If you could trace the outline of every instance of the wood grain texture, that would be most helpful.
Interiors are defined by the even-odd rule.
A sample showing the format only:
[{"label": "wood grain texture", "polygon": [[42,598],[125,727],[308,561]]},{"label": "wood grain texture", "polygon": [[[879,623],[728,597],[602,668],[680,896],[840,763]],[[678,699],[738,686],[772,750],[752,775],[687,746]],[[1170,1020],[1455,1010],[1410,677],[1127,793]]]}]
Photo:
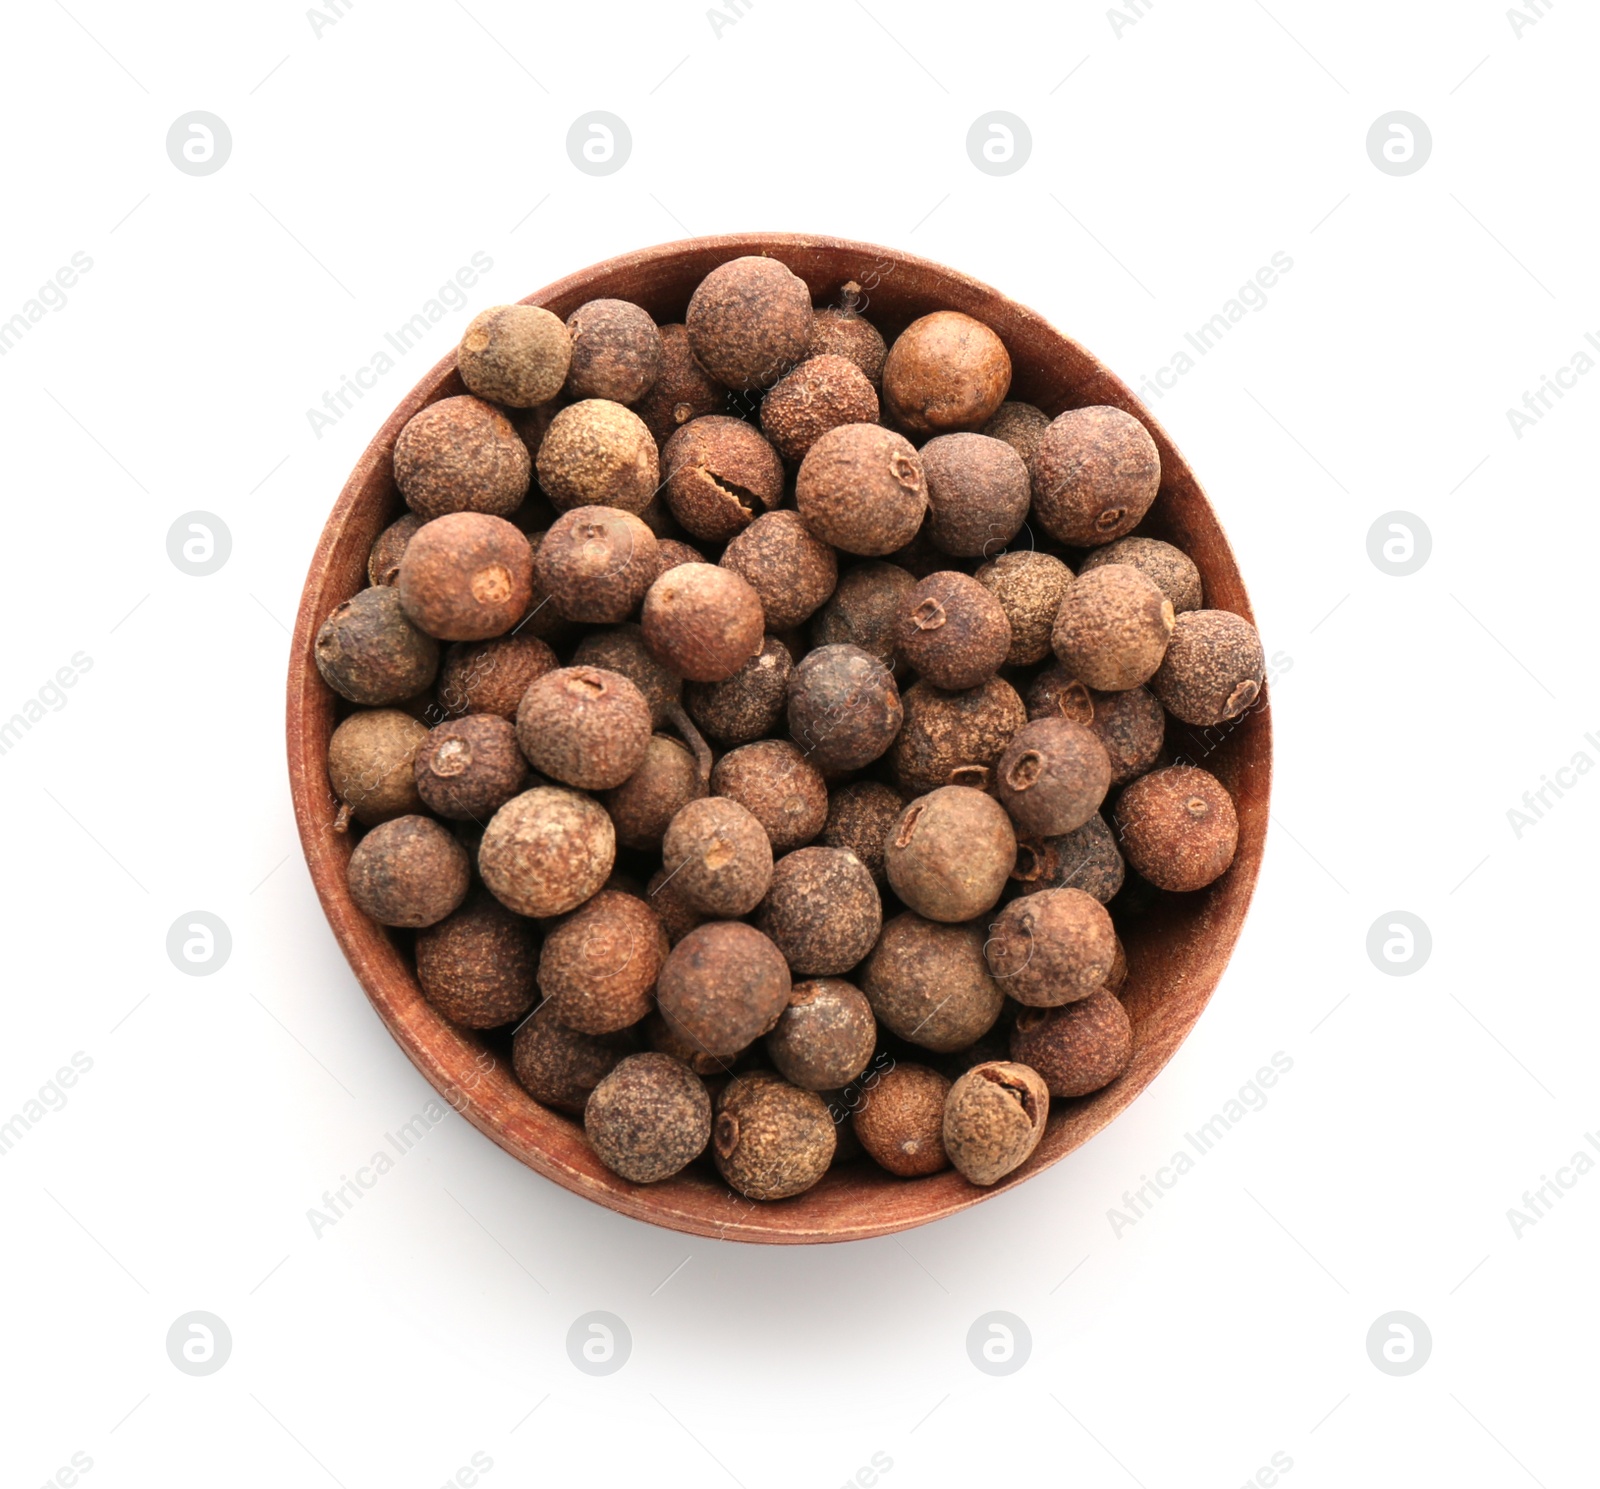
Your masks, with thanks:
[{"label": "wood grain texture", "polygon": [[[448,1025],[420,993],[406,943],[360,914],[345,887],[350,838],[332,830],[337,804],[327,783],[326,758],[338,702],[317,673],[312,650],[316,629],[334,607],[366,584],[367,551],[380,530],[403,510],[392,476],[393,444],[406,421],[424,405],[463,391],[451,352],[422,379],[377,432],[344,486],[312,558],[296,624],[288,680],[287,739],[294,808],[308,866],[327,918],[363,989],[406,1054],[452,1106],[522,1163],[574,1192],[626,1215],[689,1233],[721,1239],[794,1244],[860,1239],[903,1230],[960,1211],[1030,1178],[1099,1132],[1151,1082],[1192,1028],[1218,983],[1241,928],[1259,871],[1268,815],[1271,760],[1270,707],[1261,707],[1233,726],[1209,731],[1170,727],[1172,752],[1215,772],[1235,796],[1241,828],[1237,859],[1221,880],[1196,894],[1162,896],[1120,927],[1131,967],[1125,1001],[1136,1033],[1133,1063],[1116,1082],[1088,1098],[1054,1104],[1046,1136],[1028,1163],[991,1189],[977,1188],[952,1171],[917,1180],[895,1179],[864,1159],[838,1168],[805,1195],[767,1205],[743,1200],[709,1175],[693,1172],[648,1187],[627,1183],[598,1164],[577,1122],[534,1103],[477,1035]],[[818,304],[834,301],[844,281],[864,286],[866,313],[890,340],[909,321],[937,307],[963,310],[990,325],[1005,341],[1015,369],[1010,397],[1034,402],[1051,415],[1090,404],[1114,404],[1142,420],[1157,442],[1163,470],[1160,496],[1138,531],[1174,541],[1190,554],[1203,575],[1208,605],[1254,619],[1232,551],[1200,484],[1164,431],[1121,379],[1035,313],[952,269],[873,245],[798,233],[706,237],[639,250],[572,274],[526,299],[564,318],[587,299],[613,297],[638,302],[660,321],[681,320],[690,293],[707,271],[732,257],[757,253],[777,257],[808,283]]]}]

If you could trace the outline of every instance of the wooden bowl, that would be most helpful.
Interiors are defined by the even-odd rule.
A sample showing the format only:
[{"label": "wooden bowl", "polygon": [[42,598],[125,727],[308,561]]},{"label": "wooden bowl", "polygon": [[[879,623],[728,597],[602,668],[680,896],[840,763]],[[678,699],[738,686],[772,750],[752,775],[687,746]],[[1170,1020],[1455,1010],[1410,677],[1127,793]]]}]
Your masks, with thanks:
[{"label": "wooden bowl", "polygon": [[[1258,875],[1268,814],[1271,727],[1265,705],[1229,728],[1169,731],[1170,748],[1218,774],[1236,799],[1240,829],[1237,858],[1222,879],[1197,894],[1156,896],[1120,928],[1131,968],[1125,999],[1136,1038],[1131,1066],[1114,1084],[1085,1099],[1054,1103],[1042,1144],[1026,1164],[992,1188],[977,1188],[953,1171],[911,1181],[892,1177],[864,1158],[836,1168],[804,1195],[774,1203],[747,1202],[700,1168],[647,1187],[626,1182],[599,1165],[577,1121],[533,1102],[512,1078],[505,1038],[457,1029],[435,1013],[419,991],[406,935],[378,927],[356,908],[345,884],[352,839],[332,830],[337,806],[328,783],[325,757],[341,703],[320,678],[312,656],[315,631],[333,608],[365,585],[367,551],[378,533],[404,509],[392,476],[392,451],[402,426],[424,405],[463,391],[452,351],[421,380],[378,431],[344,486],[313,556],[298,614],[288,679],[287,742],[295,813],[310,872],[330,924],[368,997],[404,1051],[446,1100],[504,1149],[545,1177],[624,1215],[706,1237],[773,1243],[832,1242],[894,1233],[966,1209],[1043,1171],[1104,1127],[1150,1083],[1195,1024],[1228,962]],[[1216,515],[1187,463],[1141,401],[1094,357],[1035,313],[958,272],[887,249],[834,238],[778,233],[706,237],[639,250],[582,270],[527,298],[564,318],[590,298],[615,297],[637,302],[662,322],[682,320],[689,295],[708,270],[737,255],[762,254],[777,258],[808,283],[818,304],[834,301],[846,280],[863,285],[869,315],[889,339],[921,313],[956,308],[989,324],[1004,340],[1015,368],[1010,397],[1035,403],[1052,416],[1078,406],[1110,404],[1128,411],[1148,427],[1160,451],[1163,485],[1140,532],[1172,540],[1187,551],[1202,572],[1208,605],[1253,618],[1246,591]]]}]

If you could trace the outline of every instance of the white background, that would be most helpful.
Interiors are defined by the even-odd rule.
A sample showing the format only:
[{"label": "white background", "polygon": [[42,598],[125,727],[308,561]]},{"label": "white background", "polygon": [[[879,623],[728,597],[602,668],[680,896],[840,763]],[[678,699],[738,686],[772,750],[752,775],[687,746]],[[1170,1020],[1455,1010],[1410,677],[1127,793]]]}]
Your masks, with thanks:
[{"label": "white background", "polygon": [[[82,651],[93,665],[1,761],[9,1029],[0,1044],[0,1120],[19,1110],[80,1050],[93,1068],[5,1153],[0,1478],[33,1487],[84,1453],[89,1485],[442,1486],[478,1452],[494,1462],[483,1481],[833,1487],[885,1454],[884,1484],[1242,1485],[1280,1452],[1299,1486],[1592,1484],[1595,1175],[1518,1234],[1506,1215],[1596,1129],[1594,774],[1516,836],[1506,812],[1600,734],[1594,655],[1594,375],[1518,438],[1505,412],[1600,331],[1594,280],[1595,12],[1563,2],[1517,33],[1503,3],[1130,2],[1120,31],[1100,4],[934,8],[903,1],[726,4],[719,29],[699,3],[523,7],[508,0],[327,6],[320,35],[300,5],[25,1],[5,8],[3,321],[78,251],[94,266],[0,361],[5,640],[0,719]],[[949,262],[1037,308],[1137,385],[1279,250],[1294,269],[1155,409],[1204,480],[1237,549],[1270,654],[1280,651],[1274,826],[1255,907],[1215,1001],[1166,1072],[1110,1130],[1036,1180],[959,1217],[895,1238],[803,1251],[702,1242],[605,1213],[524,1170],[453,1114],[320,1239],[305,1213],[432,1095],[372,1014],[320,915],[293,832],[282,741],[287,633],[316,536],[345,474],[387,412],[481,306],[513,299],[594,260],[661,239],[753,227],[843,233]],[[320,439],[306,413],[479,250],[495,265],[464,308]],[[1106,1214],[1278,1050],[1293,1071],[1138,1223],[1115,1234]],[[595,1380],[568,1363],[566,1329],[592,1308],[624,1318],[634,1349],[622,1371]],[[566,157],[568,124],[594,108],[625,118],[634,148],[621,172],[591,179]],[[234,949],[216,976],[181,976],[164,951],[168,926],[193,909],[222,917]],[[991,1308],[1022,1317],[1033,1339],[1026,1367],[997,1380],[968,1362],[966,1329]],[[168,1363],[166,1330],[196,1308],[226,1320],[234,1346],[222,1371],[193,1379]],[[228,122],[233,154],[213,176],[182,175],[164,151],[170,123],[200,108]],[[967,127],[994,108],[1025,119],[1034,143],[1023,170],[991,178],[967,159]],[[194,508],[223,517],[234,549],[219,573],[196,579],[167,559],[167,528]],[[1383,976],[1365,952],[1368,927],[1397,908],[1426,921],[1434,949],[1415,976]],[[1422,116],[1434,141],[1424,170],[1394,178],[1367,157],[1369,125],[1395,108]],[[1368,1360],[1368,1326],[1397,1308],[1427,1321],[1432,1356],[1402,1379]],[[1395,508],[1424,519],[1433,555],[1404,579],[1368,559],[1367,529]]]}]

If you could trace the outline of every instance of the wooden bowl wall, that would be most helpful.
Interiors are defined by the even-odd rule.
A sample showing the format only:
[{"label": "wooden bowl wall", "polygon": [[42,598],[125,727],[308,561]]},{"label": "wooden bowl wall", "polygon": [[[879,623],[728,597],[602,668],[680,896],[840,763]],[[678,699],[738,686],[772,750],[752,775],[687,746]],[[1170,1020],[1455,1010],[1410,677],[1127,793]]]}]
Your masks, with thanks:
[{"label": "wooden bowl wall", "polygon": [[[409,936],[376,926],[354,906],[345,883],[352,838],[332,830],[337,806],[328,783],[325,758],[341,702],[321,680],[312,656],[315,633],[332,608],[366,585],[365,560],[375,536],[404,509],[392,475],[392,450],[403,424],[425,405],[463,391],[451,352],[422,379],[379,430],[346,482],[318,543],[299,608],[288,679],[287,735],[294,808],[306,858],[327,918],[365,992],[406,1054],[446,1100],[504,1149],[547,1178],[618,1212],[686,1232],[725,1239],[778,1243],[840,1241],[900,1231],[965,1209],[1039,1173],[1102,1129],[1147,1086],[1189,1033],[1215,988],[1237,939],[1259,870],[1269,807],[1271,714],[1264,705],[1230,728],[1170,732],[1170,747],[1217,774],[1236,799],[1241,833],[1235,863],[1219,881],[1197,894],[1159,896],[1120,929],[1131,967],[1125,999],[1136,1037],[1132,1064],[1114,1084],[1085,1099],[1054,1103],[1046,1135],[1028,1163],[991,1189],[977,1188],[952,1171],[917,1180],[896,1179],[864,1159],[838,1167],[804,1195],[767,1205],[745,1201],[700,1169],[648,1187],[625,1182],[598,1164],[577,1121],[534,1103],[512,1078],[504,1042],[450,1026],[423,998],[410,960]],[[854,279],[866,289],[867,313],[889,339],[910,320],[937,308],[957,308],[991,325],[1007,346],[1015,369],[1010,397],[1035,403],[1052,416],[1074,407],[1110,403],[1140,418],[1156,440],[1162,463],[1161,493],[1139,532],[1172,540],[1188,552],[1202,572],[1208,604],[1254,619],[1237,565],[1215,513],[1184,459],[1139,399],[1089,353],[1028,309],[950,268],[872,245],[796,233],[705,237],[644,249],[586,268],[527,298],[563,317],[591,298],[634,300],[661,321],[681,321],[691,291],[710,269],[735,256],[760,253],[777,258],[808,283],[818,304],[835,301],[842,283]]]}]

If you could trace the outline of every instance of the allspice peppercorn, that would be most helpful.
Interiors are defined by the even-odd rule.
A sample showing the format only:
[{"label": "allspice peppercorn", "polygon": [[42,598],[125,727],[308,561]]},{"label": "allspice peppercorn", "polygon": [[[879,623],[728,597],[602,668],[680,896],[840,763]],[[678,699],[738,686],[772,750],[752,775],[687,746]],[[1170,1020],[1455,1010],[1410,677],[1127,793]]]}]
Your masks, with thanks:
[{"label": "allspice peppercorn", "polygon": [[929,510],[929,536],[936,547],[951,555],[989,557],[1002,552],[1023,527],[1030,501],[1029,474],[1021,458],[1007,442],[980,433],[962,432],[935,436],[919,450],[927,482]]},{"label": "allspice peppercorn", "polygon": [[912,1063],[897,1063],[866,1090],[852,1117],[852,1129],[869,1157],[891,1173],[909,1179],[941,1171],[951,1164],[943,1142],[944,1108],[952,1082],[930,1068]]},{"label": "allspice peppercorn", "polygon": [[628,620],[638,609],[657,572],[655,536],[637,516],[614,507],[584,506],[565,512],[545,534],[534,555],[534,576],[538,587],[550,596],[553,607],[570,620],[604,624]]},{"label": "allspice peppercorn", "polygon": [[711,791],[741,804],[754,816],[769,837],[774,855],[785,854],[817,838],[826,822],[828,807],[827,787],[818,769],[790,741],[770,739],[739,747],[718,760],[711,773]]},{"label": "allspice peppercorn", "polygon": [[[685,327],[677,322],[658,327],[662,353],[660,374],[650,389],[632,407],[648,427],[659,445],[664,445],[675,431],[700,416],[724,412],[727,402],[726,390],[713,380],[693,357]],[[661,467],[664,472],[668,467],[663,459]]]},{"label": "allspice peppercorn", "polygon": [[1200,609],[1203,603],[1202,580],[1197,566],[1182,550],[1169,543],[1149,537],[1133,535],[1092,550],[1082,559],[1081,570],[1086,571],[1108,564],[1120,564],[1136,568],[1157,584],[1172,602],[1175,612],[1180,613]]},{"label": "allspice peppercorn", "polygon": [[726,1058],[709,1054],[692,1041],[675,1030],[657,1010],[648,1015],[641,1025],[647,1046],[651,1049],[680,1060],[699,1076],[706,1077],[725,1077],[732,1074],[734,1066],[745,1057],[745,1053]]},{"label": "allspice peppercorn", "polygon": [[1087,687],[1102,691],[1122,691],[1147,682],[1159,667],[1174,628],[1175,616],[1171,602],[1153,582],[1135,569],[1120,565],[1107,565],[1080,575],[1066,592],[1052,631],[1052,646],[1061,663]]},{"label": "allspice peppercorn", "polygon": [[996,672],[1011,648],[1011,630],[1004,610],[991,591],[967,574],[941,570],[920,581],[909,594],[902,609],[897,634],[897,652],[905,664],[935,686],[948,690],[960,690],[979,686]]},{"label": "allspice peppercorn", "polygon": [[711,1100],[701,1079],[680,1062],[667,1055],[649,1052],[631,1055],[620,1061],[594,1088],[584,1108],[584,1130],[598,1158],[608,1169],[635,1184],[658,1182],[680,1171],[703,1152],[711,1136]]},{"label": "allspice peppercorn", "polygon": [[523,1088],[540,1103],[579,1116],[591,1091],[637,1045],[631,1031],[605,1036],[588,1036],[566,1028],[551,1012],[548,1004],[543,1004],[516,1030],[512,1043],[512,1071]]},{"label": "allspice peppercorn", "polygon": [[615,829],[603,808],[589,797],[558,787],[537,787],[524,792],[501,807],[486,827],[478,854],[478,868],[484,883],[503,904],[520,914],[542,919],[576,908],[603,886],[615,862]]},{"label": "allspice peppercorn", "polygon": [[805,455],[796,478],[795,507],[813,536],[847,553],[881,558],[909,543],[921,526],[927,505],[927,481],[916,449],[902,436],[872,423],[841,425],[817,438]]},{"label": "allspice peppercorn", "polygon": [[1051,421],[1048,415],[1033,404],[1016,401],[1005,401],[980,431],[986,435],[1006,441],[1026,463],[1030,462],[1036,449]]},{"label": "allspice peppercorn", "polygon": [[650,709],[639,689],[623,675],[594,667],[570,667],[550,672],[529,686],[519,707],[516,728],[518,744],[533,767],[563,784],[586,790],[601,790],[620,785],[642,765],[651,735]]},{"label": "allspice peppercorn", "polygon": [[632,895],[603,888],[549,931],[540,950],[537,978],[554,1014],[566,1027],[588,1034],[609,1034],[633,1025],[650,1013],[656,981],[669,950],[666,932],[648,904]]},{"label": "allspice peppercorn", "polygon": [[1028,549],[1005,553],[980,567],[974,577],[996,597],[1011,627],[1011,645],[1005,659],[1005,666],[1029,666],[1051,655],[1051,636],[1055,617],[1074,576],[1070,568],[1056,557]]},{"label": "allspice peppercorn", "polygon": [[653,582],[644,597],[641,618],[645,643],[658,660],[680,676],[693,681],[712,682],[728,679],[761,650],[764,637],[764,618],[758,594],[744,578],[732,570],[708,564],[685,564],[672,569]]},{"label": "allspice peppercorn", "polygon": [[963,785],[987,790],[993,782],[993,766],[1027,717],[1022,700],[1008,682],[993,676],[976,688],[957,692],[946,692],[920,680],[904,693],[904,723],[888,754],[896,783],[905,791],[920,795],[946,785]]},{"label": "allspice peppercorn", "polygon": [[1152,691],[1169,712],[1186,723],[1207,728],[1238,717],[1254,704],[1266,679],[1264,650],[1255,627],[1241,617],[1222,610],[1192,610],[1178,616],[1167,651],[1151,682]]},{"label": "allspice peppercorn", "polygon": [[1098,900],[1078,889],[1050,889],[1011,900],[1001,911],[992,926],[984,950],[990,970],[1004,991],[1018,1002],[1031,1007],[1051,1007],[1085,998],[1103,987],[1115,959],[1116,938],[1110,916]]},{"label": "allspice peppercorn", "polygon": [[599,399],[630,405],[648,393],[661,374],[663,359],[662,339],[650,314],[631,302],[615,299],[596,299],[583,304],[568,317],[565,328],[571,338],[571,360],[564,391],[574,400]]},{"label": "allspice peppercorn", "polygon": [[486,821],[503,805],[524,788],[528,777],[528,763],[518,747],[515,726],[496,714],[477,714],[440,724],[431,731],[416,753],[414,768],[415,788],[428,809],[445,818]]},{"label": "allspice peppercorn", "polygon": [[658,450],[653,436],[638,415],[617,402],[590,397],[565,407],[554,417],[538,449],[537,468],[540,486],[559,512],[582,506],[607,506],[638,514],[648,505],[659,484]]},{"label": "allspice peppercorn", "polygon": [[866,996],[849,983],[830,976],[794,983],[787,1006],[764,1042],[767,1054],[781,1075],[796,1086],[819,1092],[831,1091],[849,1084],[866,1069],[876,1046],[877,1026]]},{"label": "allspice peppercorn", "polygon": [[440,922],[463,902],[470,883],[470,867],[465,851],[444,826],[426,816],[410,815],[389,820],[372,828],[354,848],[347,867],[348,889],[359,910],[385,926],[419,928]]},{"label": "allspice peppercorn", "polygon": [[1115,407],[1095,406],[1064,412],[1046,429],[1030,461],[1034,514],[1047,533],[1064,544],[1083,546],[1106,543],[1129,533],[1143,518],[1156,498],[1160,480],[1160,459],[1153,438],[1137,419]]},{"label": "allspice peppercorn", "polygon": [[921,434],[980,429],[999,408],[1011,383],[1011,361],[1003,343],[990,327],[960,312],[943,309],[918,318],[897,337],[888,353],[883,372],[883,394],[888,411],[904,427]]},{"label": "allspice peppercorn", "polygon": [[1068,888],[1085,891],[1102,904],[1108,904],[1124,884],[1125,864],[1114,833],[1098,812],[1075,831],[1055,837],[1019,836],[1017,858],[1012,877],[1033,889]]},{"label": "allspice peppercorn", "polygon": [[653,726],[659,727],[668,720],[683,695],[682,680],[656,660],[645,644],[641,627],[636,624],[626,624],[585,634],[573,653],[573,665],[602,668],[625,676],[638,688],[649,706]]},{"label": "allspice peppercorn", "polygon": [[747,255],[718,265],[701,281],[691,297],[685,319],[688,340],[696,359],[713,377],[731,389],[768,388],[804,354],[813,321],[808,285],[775,259]]},{"label": "allspice peppercorn", "polygon": [[781,454],[790,461],[800,461],[821,435],[841,425],[877,422],[879,410],[878,398],[871,382],[851,359],[827,353],[801,362],[770,388],[762,402],[760,419],[763,432]]},{"label": "allspice peppercorn", "polygon": [[905,807],[905,800],[896,789],[880,782],[862,781],[838,787],[830,793],[828,818],[819,839],[825,846],[846,851],[858,858],[878,886],[885,884],[884,847],[886,839]]},{"label": "allspice peppercorn", "polygon": [[[853,853],[826,847],[804,847],[785,855],[776,862],[767,893],[757,910],[755,923],[782,952],[792,972],[808,976],[837,977],[859,964],[873,949],[882,926],[882,903],[869,871]],[[813,1089],[845,1084],[848,1078],[824,1082]]]},{"label": "allspice peppercorn", "polygon": [[406,614],[396,587],[378,586],[360,591],[334,609],[318,631],[313,652],[319,673],[332,689],[354,703],[370,705],[396,704],[414,697],[433,682],[439,663],[439,642],[416,627]]},{"label": "allspice peppercorn", "polygon": [[811,638],[814,647],[842,644],[857,646],[888,664],[894,660],[895,634],[904,601],[917,582],[909,572],[890,563],[873,560],[858,564],[842,573],[831,595],[812,619]]},{"label": "allspice peppercorn", "polygon": [[533,597],[527,614],[514,629],[513,634],[531,636],[551,644],[566,643],[574,628],[571,622],[551,601],[548,592],[540,581],[538,555],[548,531],[546,526],[528,532],[529,545],[534,557],[534,584]]},{"label": "allspice peppercorn", "polygon": [[742,804],[720,795],[698,799],[683,806],[669,824],[663,837],[662,852],[666,881],[684,902],[701,914],[730,918],[749,914],[765,895],[774,868],[771,842],[759,821]]},{"label": "allspice peppercorn", "polygon": [[457,349],[457,366],[464,384],[477,397],[519,409],[544,404],[562,391],[573,349],[568,330],[556,315],[543,308],[519,304],[492,307],[479,313],[470,323]]},{"label": "allspice peppercorn", "polygon": [[558,666],[556,655],[545,642],[534,636],[521,633],[475,642],[457,643],[446,649],[437,687],[439,704],[448,718],[480,714],[493,714],[513,722],[523,694],[531,683]]},{"label": "allspice peppercorn", "polygon": [[764,638],[761,650],[728,679],[713,683],[689,683],[684,691],[684,704],[691,718],[706,735],[724,745],[737,746],[771,735],[784,712],[787,684],[794,668],[789,651],[771,635]]},{"label": "allspice peppercorn", "polygon": [[898,1037],[939,1053],[965,1049],[982,1037],[999,1018],[1005,995],[990,973],[982,951],[986,933],[979,923],[941,924],[907,911],[886,921],[876,946],[857,978],[880,1023]]},{"label": "allspice peppercorn", "polygon": [[1114,817],[1123,852],[1136,871],[1158,888],[1180,892],[1200,889],[1220,877],[1232,863],[1237,846],[1238,824],[1232,797],[1214,775],[1198,767],[1178,765],[1151,772],[1128,785],[1117,802]]},{"label": "allspice peppercorn", "polygon": [[1108,754],[1097,736],[1083,725],[1058,717],[1030,722],[1017,732],[1000,758],[995,772],[999,799],[1021,832],[1054,837],[1075,830],[1097,812],[1111,784],[1111,766]]},{"label": "allspice peppercorn", "polygon": [[837,644],[818,647],[800,661],[789,678],[786,707],[790,734],[807,760],[817,769],[839,771],[861,768],[886,753],[900,731],[904,714],[897,687],[889,667],[877,657],[854,645]]},{"label": "allspice peppercorn", "polygon": [[655,577],[659,577],[670,569],[688,563],[706,563],[706,555],[692,546],[679,540],[658,537],[657,546],[657,567]]},{"label": "allspice peppercorn", "polygon": [[1049,1092],[1043,1079],[1027,1065],[993,1060],[974,1067],[955,1081],[947,1097],[943,1125],[943,1142],[954,1166],[972,1183],[987,1186],[1016,1170],[1031,1155],[1043,1137],[1049,1114]]},{"label": "allspice peppercorn", "polygon": [[1112,769],[1112,786],[1123,785],[1150,769],[1160,756],[1164,740],[1166,717],[1161,705],[1149,690],[1142,686],[1115,693],[1089,692],[1092,714],[1088,726],[1106,749]]},{"label": "allspice peppercorn", "polygon": [[410,509],[426,521],[454,512],[474,511],[507,517],[525,499],[533,465],[526,446],[504,413],[476,397],[461,395],[443,399],[422,409],[407,422],[397,438],[393,457],[396,482]]},{"label": "allspice peppercorn", "polygon": [[822,1098],[763,1071],[734,1077],[718,1098],[713,1129],[712,1149],[718,1171],[732,1187],[749,1198],[774,1201],[804,1192],[819,1180],[832,1162],[836,1144],[835,1125]]},{"label": "allspice peppercorn", "polygon": [[728,542],[719,563],[739,574],[755,589],[761,603],[768,629],[785,631],[804,623],[833,593],[839,574],[833,549],[810,534],[797,512],[785,510],[763,514]]},{"label": "allspice peppercorn", "polygon": [[649,739],[643,763],[622,784],[603,793],[601,799],[615,825],[619,845],[630,850],[658,851],[666,829],[682,807],[706,794],[707,787],[693,754],[680,741],[665,735],[656,734]]},{"label": "allspice peppercorn", "polygon": [[345,830],[350,816],[367,827],[400,816],[422,813],[423,806],[415,785],[412,760],[428,736],[428,727],[405,713],[391,708],[354,712],[335,728],[328,746],[328,773],[333,792],[343,805],[335,830]]},{"label": "allspice peppercorn", "polygon": [[784,473],[780,455],[754,426],[729,415],[709,414],[684,424],[668,439],[661,453],[664,498],[673,515],[692,536],[711,543],[725,543],[761,514],[776,507],[784,494]]},{"label": "allspice peppercorn", "polygon": [[531,1009],[537,998],[535,979],[537,936],[533,923],[511,912],[481,888],[471,894],[458,910],[417,933],[415,948],[418,981],[430,1004],[451,1022],[472,1029],[494,1028],[515,1021]]},{"label": "allspice peppercorn", "polygon": [[875,389],[880,388],[883,365],[887,355],[886,343],[876,327],[853,308],[826,307],[814,310],[810,336],[804,355],[808,359],[826,355],[845,357],[855,364]]},{"label": "allspice peppercorn", "polygon": [[661,921],[667,932],[670,944],[675,945],[706,918],[683,894],[678,876],[663,867],[652,875],[646,885],[646,900]]},{"label": "allspice peppercorn", "polygon": [[401,558],[410,539],[424,522],[416,513],[408,511],[380,533],[369,551],[367,570],[369,583],[373,585],[391,585],[396,582]]},{"label": "allspice peppercorn", "polygon": [[447,641],[483,640],[504,634],[524,615],[531,601],[533,589],[533,553],[524,533],[503,518],[475,512],[458,512],[426,522],[412,538],[401,561],[396,587],[407,615],[419,629]]},{"label": "allspice peppercorn", "polygon": [[969,921],[997,904],[1015,861],[1016,841],[1011,821],[999,803],[983,792],[966,786],[945,786],[916,799],[905,809],[885,843],[885,868],[890,887],[909,908],[928,919],[950,923]]},{"label": "allspice peppercorn", "polygon": [[1025,1009],[1018,1017],[1011,1034],[1011,1057],[1038,1072],[1052,1096],[1067,1098],[1081,1097],[1102,1089],[1122,1074],[1132,1060],[1133,1046],[1132,1024],[1124,1007],[1112,992],[1102,989],[1062,1007]]},{"label": "allspice peppercorn", "polygon": [[657,981],[657,1000],[661,1013],[678,1032],[713,1056],[733,1056],[772,1028],[787,1005],[791,990],[790,972],[780,952],[763,933],[739,921],[715,921],[694,929],[670,950]]}]

